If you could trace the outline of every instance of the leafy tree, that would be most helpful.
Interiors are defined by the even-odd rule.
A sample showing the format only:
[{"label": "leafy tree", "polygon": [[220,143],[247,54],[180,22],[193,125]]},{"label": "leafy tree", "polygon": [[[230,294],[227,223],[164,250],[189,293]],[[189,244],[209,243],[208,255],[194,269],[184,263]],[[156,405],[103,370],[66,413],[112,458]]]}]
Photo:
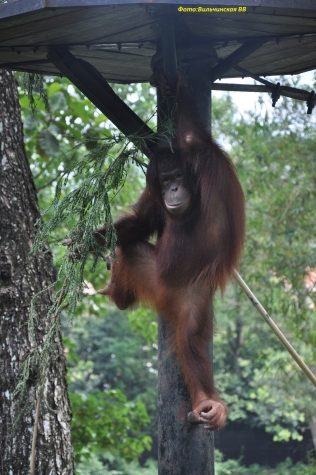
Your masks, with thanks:
[{"label": "leafy tree", "polygon": [[[82,316],[77,319],[71,328],[67,330],[68,336],[73,344],[75,353],[71,353],[70,369],[70,391],[83,396],[88,393],[94,395],[102,391],[112,390],[116,389],[122,391],[130,401],[144,404],[150,416],[151,422],[149,427],[145,430],[145,434],[155,434],[157,430],[157,346],[155,342],[151,343],[137,332],[133,331],[127,318],[127,314],[112,308],[102,318],[91,315]],[[130,313],[130,318],[135,319],[134,313]]]},{"label": "leafy tree", "polygon": [[127,461],[136,460],[141,454],[145,448],[150,449],[151,441],[150,436],[140,435],[141,427],[148,422],[148,416],[143,404],[130,402],[120,390],[108,390],[108,391],[82,396],[78,394],[70,393],[73,414],[72,427],[72,438],[76,455],[75,460],[79,461],[84,458],[90,458],[92,453],[103,454],[108,451],[117,454],[115,455]]},{"label": "leafy tree", "polygon": [[[294,346],[309,365],[315,369],[315,281],[314,277],[315,259],[315,222],[314,215],[316,167],[315,152],[315,128],[310,126],[316,121],[310,116],[306,116],[305,106],[300,103],[283,99],[283,103],[270,114],[250,113],[248,119],[235,120],[230,130],[227,123],[226,130],[232,146],[231,151],[244,187],[247,206],[247,240],[241,270],[243,276],[265,307],[282,328]],[[243,421],[247,424],[263,426],[274,433],[276,440],[287,440],[291,437],[301,439],[300,430],[307,426],[312,430],[315,442],[315,390],[260,317],[234,285],[228,290],[224,305],[218,303],[217,313],[220,327],[225,329],[216,339],[218,344],[215,348],[215,363],[218,370],[220,384],[227,394],[227,400],[231,403],[230,420]]]}]

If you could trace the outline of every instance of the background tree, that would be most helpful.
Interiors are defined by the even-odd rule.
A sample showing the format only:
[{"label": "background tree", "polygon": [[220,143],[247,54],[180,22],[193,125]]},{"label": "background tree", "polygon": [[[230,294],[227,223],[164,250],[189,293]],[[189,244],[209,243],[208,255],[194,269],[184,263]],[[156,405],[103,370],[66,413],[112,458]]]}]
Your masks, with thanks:
[{"label": "background tree", "polygon": [[[30,460],[36,401],[38,394],[36,390],[36,367],[29,367],[26,376],[27,384],[19,399],[13,396],[19,380],[21,364],[30,352],[36,352],[39,344],[44,341],[46,329],[46,316],[53,299],[52,287],[39,295],[36,301],[37,323],[32,329],[28,323],[30,303],[33,296],[52,284],[56,277],[51,254],[43,251],[34,255],[30,254],[36,230],[36,222],[40,216],[35,188],[24,148],[21,116],[15,77],[12,72],[0,70],[0,214],[1,218],[0,237],[0,336],[1,358],[0,385],[1,390],[0,407],[1,420],[0,427],[1,454],[0,459],[0,472],[4,474],[24,475],[30,473]],[[45,475],[53,473],[60,475],[73,475],[73,452],[71,443],[70,426],[71,412],[67,390],[66,377],[66,363],[63,351],[60,331],[57,331],[54,359],[50,361],[44,393],[48,406],[41,405],[36,450],[36,472]],[[38,353],[38,364],[42,357]]]},{"label": "background tree", "polygon": [[[251,112],[248,117],[235,120],[232,127],[226,127],[232,151],[244,188],[247,206],[247,239],[241,269],[242,275],[309,366],[315,371],[315,265],[315,191],[316,169],[315,146],[315,117],[306,115],[306,106],[302,103],[283,99],[275,109],[267,107],[270,113]],[[288,440],[292,437],[301,440],[303,430],[309,427],[314,435],[315,399],[316,390],[294,362],[236,285],[232,285],[228,291],[224,303],[218,303],[217,313],[222,334],[216,336],[220,351],[214,350],[219,373],[231,403],[230,420],[242,422],[247,425],[263,427],[274,434],[275,440]],[[265,105],[261,97],[261,106]]]}]

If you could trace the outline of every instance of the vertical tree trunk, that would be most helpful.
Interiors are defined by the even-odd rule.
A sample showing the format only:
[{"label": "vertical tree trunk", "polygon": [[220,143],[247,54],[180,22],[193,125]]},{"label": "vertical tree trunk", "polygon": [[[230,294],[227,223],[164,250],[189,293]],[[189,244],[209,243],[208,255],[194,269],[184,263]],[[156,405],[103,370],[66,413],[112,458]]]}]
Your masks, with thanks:
[{"label": "vertical tree trunk", "polygon": [[[175,353],[170,353],[169,345],[171,328],[169,324],[160,317],[159,321],[158,344],[159,349],[158,362],[158,453],[158,475],[214,475],[214,432],[205,429],[203,424],[191,424],[187,422],[187,415],[191,407],[189,393]],[[189,85],[195,99],[201,118],[207,127],[211,130],[211,87],[208,79],[209,63],[204,61],[195,61],[193,66],[185,68]],[[168,113],[162,109],[167,106],[162,99],[158,88],[158,128],[160,116],[161,123]],[[209,350],[209,356],[212,360],[212,341],[210,341]]]},{"label": "vertical tree trunk", "polygon": [[[36,193],[24,147],[22,125],[15,78],[12,72],[0,70],[0,445],[0,475],[25,475],[30,473],[30,458],[34,425],[36,399],[34,379],[29,381],[28,394],[33,410],[25,412],[14,427],[22,405],[12,396],[17,383],[20,366],[32,348],[26,323],[28,319],[30,302],[33,295],[39,292],[54,281],[55,274],[50,253],[39,253],[35,256],[29,254],[34,240],[36,222],[39,217],[39,212]],[[71,410],[67,392],[66,375],[66,364],[59,331],[53,360],[50,364],[45,390],[50,410],[41,405],[35,456],[35,475],[73,475],[73,454],[70,432]],[[35,332],[35,342],[41,343],[45,335],[45,317],[52,303],[53,291],[44,291],[37,299],[38,322]]]}]

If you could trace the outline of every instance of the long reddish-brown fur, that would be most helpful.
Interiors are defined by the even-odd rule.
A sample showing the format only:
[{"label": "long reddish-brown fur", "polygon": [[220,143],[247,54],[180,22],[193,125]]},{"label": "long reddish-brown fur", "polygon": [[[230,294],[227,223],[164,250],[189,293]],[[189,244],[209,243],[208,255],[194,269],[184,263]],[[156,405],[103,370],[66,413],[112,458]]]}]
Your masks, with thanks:
[{"label": "long reddish-brown fur", "polygon": [[[207,354],[207,346],[212,333],[213,318],[212,303],[214,293],[218,287],[223,291],[226,283],[238,261],[243,247],[245,229],[244,196],[233,165],[226,154],[213,139],[200,119],[193,99],[183,77],[180,76],[177,91],[177,139],[172,148],[160,147],[151,156],[147,174],[147,187],[134,207],[132,213],[122,216],[115,224],[118,240],[117,257],[112,263],[111,281],[100,293],[106,294],[122,309],[132,306],[140,302],[153,306],[174,327],[174,343],[191,396],[192,408],[189,420],[206,423],[207,428],[216,429],[224,425],[227,408],[218,396],[214,386],[212,369]],[[182,167],[193,202],[192,212],[185,222],[179,221],[165,210],[159,179],[159,170],[163,167],[171,167],[176,163]],[[149,237],[157,233],[157,242],[155,246],[148,242]],[[106,229],[100,229],[95,237],[101,242]]]}]

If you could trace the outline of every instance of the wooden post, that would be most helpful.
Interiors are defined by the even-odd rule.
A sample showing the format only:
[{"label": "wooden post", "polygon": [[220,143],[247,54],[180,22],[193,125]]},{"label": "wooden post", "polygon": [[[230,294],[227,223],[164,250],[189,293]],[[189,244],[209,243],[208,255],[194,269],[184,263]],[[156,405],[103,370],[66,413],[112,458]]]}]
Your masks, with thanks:
[{"label": "wooden post", "polygon": [[[171,352],[168,343],[171,329],[168,323],[160,317],[159,322],[158,383],[158,410],[159,414],[158,431],[158,457],[159,475],[214,475],[214,433],[205,429],[203,425],[193,425],[187,422],[187,414],[191,408],[190,400],[187,388],[178,363],[176,354]],[[194,95],[202,118],[209,128],[211,123],[210,117],[211,107],[210,66],[210,62],[202,62],[186,69],[186,73],[189,85]],[[158,116],[162,118],[166,111],[160,110],[160,95],[158,90]],[[210,359],[211,357],[211,341],[210,343]]]}]

